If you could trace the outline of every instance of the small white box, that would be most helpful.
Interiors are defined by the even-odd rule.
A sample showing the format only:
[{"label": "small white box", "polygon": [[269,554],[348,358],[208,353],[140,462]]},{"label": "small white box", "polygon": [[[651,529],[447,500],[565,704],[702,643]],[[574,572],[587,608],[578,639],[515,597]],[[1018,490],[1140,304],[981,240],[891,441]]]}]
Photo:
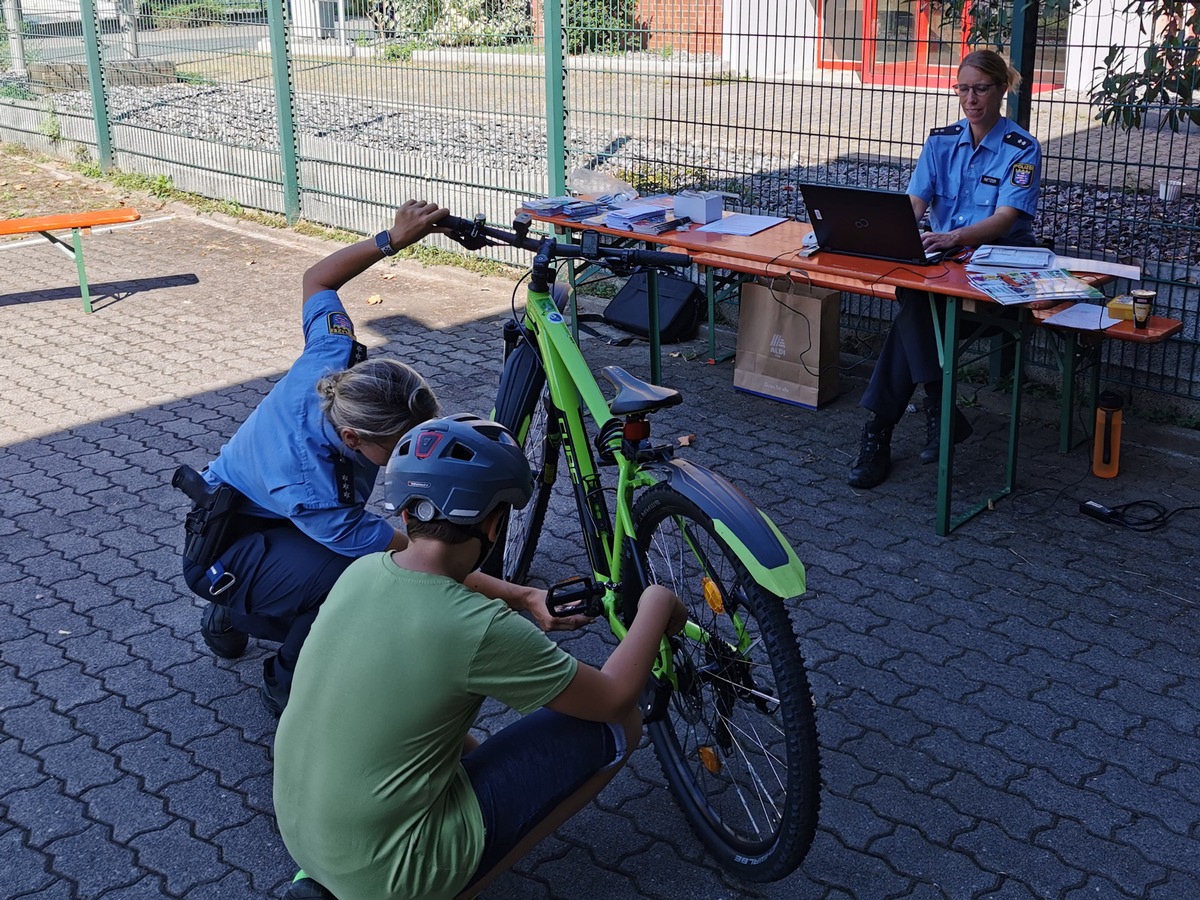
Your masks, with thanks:
[{"label": "small white box", "polygon": [[722,218],[725,195],[721,192],[710,191],[706,192],[685,191],[676,195],[674,199],[674,214],[676,218],[687,217],[692,223],[705,224]]}]

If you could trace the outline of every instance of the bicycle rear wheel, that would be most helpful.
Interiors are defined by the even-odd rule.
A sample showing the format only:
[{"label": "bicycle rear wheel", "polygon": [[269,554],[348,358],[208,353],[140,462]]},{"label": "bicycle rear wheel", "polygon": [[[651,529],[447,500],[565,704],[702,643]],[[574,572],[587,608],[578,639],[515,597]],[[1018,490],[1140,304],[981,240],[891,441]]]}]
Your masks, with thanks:
[{"label": "bicycle rear wheel", "polygon": [[671,640],[678,683],[663,718],[647,727],[670,787],[694,831],[723,867],[741,879],[758,882],[775,881],[791,873],[803,860],[814,838],[819,806],[819,752],[812,696],[792,625],[780,600],[756,583],[716,531],[711,520],[696,504],[663,484],[647,490],[636,502],[633,515],[637,546],[644,556],[650,581],[669,587],[681,598],[708,639],[700,641],[680,634]]}]

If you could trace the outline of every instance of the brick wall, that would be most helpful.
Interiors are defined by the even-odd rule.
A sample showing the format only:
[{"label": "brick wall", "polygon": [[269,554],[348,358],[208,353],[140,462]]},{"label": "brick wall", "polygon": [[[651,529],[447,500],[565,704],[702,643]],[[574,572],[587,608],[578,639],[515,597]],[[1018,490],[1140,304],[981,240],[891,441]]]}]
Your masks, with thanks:
[{"label": "brick wall", "polygon": [[[646,29],[646,50],[664,50],[668,47],[677,52],[698,53],[719,55],[721,51],[721,31],[723,23],[722,0],[638,0],[636,17],[639,24]],[[541,1],[533,0],[534,31],[540,38],[542,34],[543,14]],[[564,5],[571,0],[563,0]]]}]

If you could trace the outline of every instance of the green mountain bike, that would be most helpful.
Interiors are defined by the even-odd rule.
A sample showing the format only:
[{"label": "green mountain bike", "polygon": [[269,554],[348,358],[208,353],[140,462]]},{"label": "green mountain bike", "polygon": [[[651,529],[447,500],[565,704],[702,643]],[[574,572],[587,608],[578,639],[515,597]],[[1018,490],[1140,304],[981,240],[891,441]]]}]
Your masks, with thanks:
[{"label": "green mountain bike", "polygon": [[580,246],[530,234],[530,218],[521,214],[508,231],[453,216],[441,221],[439,230],[469,249],[506,244],[535,253],[523,318],[505,325],[506,358],[493,415],[521,440],[535,472],[535,494],[525,509],[509,518],[492,573],[524,583],[537,548],[560,462],[566,462],[592,577],[556,585],[550,592],[551,612],[577,613],[581,601],[623,639],[645,585],[656,582],[670,588],[687,604],[691,617],[683,632],[664,642],[643,702],[649,734],[672,791],[698,837],[728,872],[748,881],[775,881],[791,873],[803,860],[814,837],[819,807],[819,757],[813,698],[785,601],[805,593],[805,570],[791,547],[770,519],[722,476],[674,457],[674,448],[651,443],[650,414],[683,401],[678,391],[641,381],[615,365],[602,369],[616,396],[607,401],[575,341],[553,291],[556,261],[582,259],[617,273],[691,265],[687,255],[600,245],[598,233],[585,234]]}]

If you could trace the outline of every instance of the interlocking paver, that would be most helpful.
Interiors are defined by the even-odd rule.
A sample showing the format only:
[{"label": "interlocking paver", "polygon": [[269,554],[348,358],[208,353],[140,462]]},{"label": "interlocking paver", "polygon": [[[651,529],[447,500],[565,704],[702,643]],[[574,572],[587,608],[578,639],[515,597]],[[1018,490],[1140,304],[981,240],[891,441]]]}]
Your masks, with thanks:
[{"label": "interlocking paver", "polygon": [[[1128,411],[1120,477],[1106,482],[1087,475],[1087,448],[1058,455],[1052,406],[1030,403],[1024,416],[1019,491],[944,540],[933,536],[934,469],[916,462],[924,430],[914,416],[897,429],[895,474],[875,492],[854,492],[843,483],[861,425],[862,365],[844,373],[842,397],[818,414],[731,392],[730,369],[668,355],[663,379],[684,392],[685,406],[661,413],[658,435],[697,434],[687,458],[720,470],[768,511],[808,565],[810,595],[789,607],[810,672],[823,754],[822,824],[804,866],[778,885],[740,885],[721,875],[688,829],[649,746],[643,746],[605,795],[493,885],[484,898],[857,898],[1145,897],[1172,900],[1200,895],[1200,857],[1194,834],[1200,769],[1194,649],[1200,641],[1200,574],[1193,568],[1197,515],[1185,512],[1155,534],[1124,531],[1078,516],[1078,502],[1158,499],[1169,508],[1200,504],[1200,442],[1194,432],[1148,425],[1136,404]],[[197,635],[201,604],[181,583],[178,555],[185,502],[168,484],[176,464],[204,465],[293,360],[299,348],[299,276],[330,244],[181,210],[170,221],[149,216],[134,230],[93,237],[92,283],[134,285],[84,317],[71,293],[74,271],[37,249],[11,251],[0,285],[0,327],[23,340],[0,347],[0,477],[6,490],[0,509],[0,855],[6,865],[4,895],[52,900],[279,897],[294,871],[270,817],[273,725],[255,693],[268,646],[254,640],[241,660],[214,660]],[[491,405],[511,284],[404,262],[350,283],[344,295],[368,345],[418,365],[451,409],[487,410]],[[980,483],[1000,462],[1008,397],[982,387],[968,413],[977,431],[958,456],[964,484]],[[560,518],[571,511],[566,493],[555,498],[535,576],[547,581],[575,573],[581,549]],[[587,358],[645,375],[646,346],[614,347],[588,339]],[[594,630],[562,639],[571,652],[594,662],[613,644]],[[500,728],[512,715],[488,705],[482,727]]]}]

